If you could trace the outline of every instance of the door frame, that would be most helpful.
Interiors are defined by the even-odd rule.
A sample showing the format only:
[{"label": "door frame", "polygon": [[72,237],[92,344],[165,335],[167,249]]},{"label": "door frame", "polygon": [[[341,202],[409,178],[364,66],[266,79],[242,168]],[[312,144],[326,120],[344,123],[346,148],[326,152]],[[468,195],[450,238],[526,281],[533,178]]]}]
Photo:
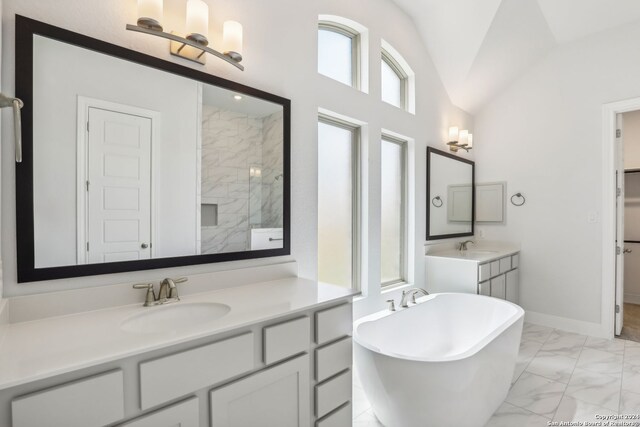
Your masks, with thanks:
[{"label": "door frame", "polygon": [[616,188],[616,165],[617,161],[616,132],[617,127],[616,116],[623,113],[640,110],[640,97],[604,104],[602,111],[603,116],[602,137],[602,250],[602,258],[601,333],[603,337],[614,338],[615,320],[616,274],[616,205],[617,201]]},{"label": "door frame", "polygon": [[87,165],[87,147],[89,134],[87,127],[89,116],[89,109],[94,108],[151,119],[150,164],[150,201],[150,230],[151,236],[150,241],[151,259],[158,253],[158,244],[156,238],[158,234],[158,220],[157,215],[159,200],[157,189],[157,167],[161,150],[160,140],[161,130],[161,113],[159,112],[138,107],[78,95],[77,99],[76,178],[76,233],[77,237],[76,242],[77,264],[87,264],[87,255],[85,247],[87,232],[86,216],[87,210],[86,183],[88,174]]}]

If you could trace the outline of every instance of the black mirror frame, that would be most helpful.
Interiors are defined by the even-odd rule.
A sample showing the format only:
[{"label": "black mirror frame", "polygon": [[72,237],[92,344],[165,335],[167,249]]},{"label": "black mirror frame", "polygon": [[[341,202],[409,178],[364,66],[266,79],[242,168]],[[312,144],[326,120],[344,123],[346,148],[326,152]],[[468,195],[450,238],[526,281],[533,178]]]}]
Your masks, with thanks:
[{"label": "black mirror frame", "polygon": [[[429,241],[472,236],[474,235],[475,217],[475,162],[473,161],[461,158],[451,153],[450,153],[427,146],[426,169],[426,240]],[[431,235],[430,224],[431,195],[430,188],[431,156],[432,153],[465,163],[470,164],[472,168],[472,208],[471,231],[467,233],[455,233],[449,234]]]},{"label": "black mirror frame", "polygon": [[[16,14],[15,45],[15,95],[24,101],[22,116],[23,162],[16,164],[16,219],[17,279],[19,283],[155,269],[289,255],[291,246],[290,194],[291,100],[171,62],[154,57],[25,17]],[[33,162],[33,35],[38,35],[164,71],[282,105],[283,111],[283,248],[274,249],[162,258],[132,261],[39,268],[35,267],[34,239]]]}]

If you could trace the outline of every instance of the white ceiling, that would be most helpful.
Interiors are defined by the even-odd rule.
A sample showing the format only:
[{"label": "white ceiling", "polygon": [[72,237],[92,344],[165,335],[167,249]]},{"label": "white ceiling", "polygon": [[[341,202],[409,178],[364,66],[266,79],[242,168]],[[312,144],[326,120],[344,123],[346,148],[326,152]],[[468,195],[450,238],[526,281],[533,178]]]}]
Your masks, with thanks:
[{"label": "white ceiling", "polygon": [[238,101],[234,98],[238,93],[219,87],[207,84],[203,84],[203,104],[220,108],[221,109],[245,114],[251,117],[261,118],[282,110],[282,106],[265,100],[245,95]]},{"label": "white ceiling", "polygon": [[640,0],[394,0],[414,21],[453,103],[466,111],[473,113],[536,62],[557,46],[598,32],[640,20]]}]

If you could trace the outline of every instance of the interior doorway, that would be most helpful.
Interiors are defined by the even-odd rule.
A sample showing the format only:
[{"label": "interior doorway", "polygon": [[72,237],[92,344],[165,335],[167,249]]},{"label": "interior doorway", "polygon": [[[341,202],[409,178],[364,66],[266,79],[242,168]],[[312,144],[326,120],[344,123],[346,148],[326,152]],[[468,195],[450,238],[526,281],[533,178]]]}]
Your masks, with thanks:
[{"label": "interior doorway", "polygon": [[620,139],[619,181],[620,195],[618,205],[619,213],[622,218],[618,225],[618,247],[620,247],[619,264],[621,271],[618,275],[617,305],[620,309],[620,320],[616,319],[616,333],[622,338],[640,342],[640,110],[636,110],[619,114],[617,119]]},{"label": "interior doorway", "polygon": [[157,151],[157,144],[153,143],[159,114],[155,112],[96,99],[79,97],[78,101],[77,190],[77,252],[78,264],[127,261],[152,258],[153,252],[153,209],[152,148]]}]

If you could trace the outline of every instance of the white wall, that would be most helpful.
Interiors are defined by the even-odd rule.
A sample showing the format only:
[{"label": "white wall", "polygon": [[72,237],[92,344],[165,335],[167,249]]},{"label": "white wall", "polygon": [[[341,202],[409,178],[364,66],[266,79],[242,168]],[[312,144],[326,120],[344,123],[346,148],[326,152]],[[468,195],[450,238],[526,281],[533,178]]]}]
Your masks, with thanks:
[{"label": "white wall", "polygon": [[[157,234],[153,241],[156,257],[196,254],[196,161],[197,115],[199,99],[199,85],[194,81],[42,37],[34,37],[34,159],[35,260],[38,267],[75,265],[77,260],[77,146],[78,96],[150,110],[159,113],[160,133],[153,148],[152,173],[157,182],[154,188],[154,204]],[[152,90],[140,90],[147,84]]]},{"label": "white wall", "polygon": [[[136,22],[136,0],[124,0],[117,3],[94,0],[61,0],[54,2],[35,0],[5,0],[4,15],[3,86],[11,93],[14,80],[14,13],[18,13],[97,38],[272,92],[292,100],[292,192],[292,256],[287,257],[103,276],[16,285],[14,166],[12,160],[12,141],[5,122],[2,145],[3,159],[2,191],[3,251],[6,275],[5,296],[158,278],[170,274],[182,274],[242,267],[292,259],[297,260],[301,277],[315,278],[317,273],[317,122],[318,108],[325,108],[366,122],[364,148],[368,173],[365,190],[369,209],[365,211],[364,224],[368,263],[364,266],[363,277],[372,287],[364,290],[370,297],[358,305],[364,310],[377,309],[385,298],[379,291],[380,214],[379,139],[383,128],[415,139],[415,206],[416,240],[412,248],[416,261],[410,275],[418,286],[424,281],[425,187],[426,144],[443,147],[448,127],[454,124],[471,130],[471,118],[451,104],[411,20],[388,0],[328,0],[305,2],[294,0],[249,0],[238,2],[227,0],[207,0],[211,8],[210,21],[212,46],[219,46],[222,22],[229,19],[239,20],[244,26],[244,73],[210,56],[206,68],[170,57],[166,40],[126,31],[125,24]],[[369,29],[370,51],[369,60],[370,86],[368,95],[317,74],[316,60],[317,22],[319,14],[339,15],[355,20]],[[379,50],[382,37],[401,53],[416,74],[416,115],[407,113],[380,101],[380,79]],[[165,29],[184,30],[184,0],[165,0]]]},{"label": "white wall", "polygon": [[[538,314],[537,319],[554,319],[557,326],[597,330],[601,322],[602,262],[602,225],[599,220],[602,203],[602,104],[640,96],[640,57],[637,53],[637,41],[640,36],[640,25],[636,24],[592,36],[556,49],[478,113],[474,138],[479,182],[508,181],[508,196],[521,191],[528,201],[521,208],[508,204],[507,225],[481,228],[488,238],[521,242],[521,303],[527,311]],[[590,213],[594,216],[595,222],[589,222]]]}]

